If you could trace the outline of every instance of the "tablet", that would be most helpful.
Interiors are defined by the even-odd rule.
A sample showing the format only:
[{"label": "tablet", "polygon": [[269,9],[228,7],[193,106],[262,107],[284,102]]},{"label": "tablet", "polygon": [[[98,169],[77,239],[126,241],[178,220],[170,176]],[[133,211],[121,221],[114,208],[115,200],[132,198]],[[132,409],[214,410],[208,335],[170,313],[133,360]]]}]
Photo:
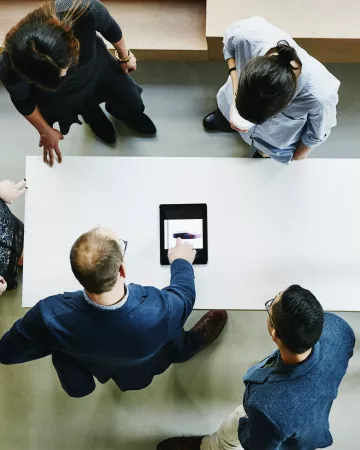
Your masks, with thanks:
[{"label": "tablet", "polygon": [[160,261],[161,265],[169,265],[168,254],[168,250],[176,245],[176,239],[179,237],[185,241],[190,243],[197,251],[194,264],[207,264],[208,260],[208,242],[207,219],[207,204],[174,204],[172,205],[160,205]]}]

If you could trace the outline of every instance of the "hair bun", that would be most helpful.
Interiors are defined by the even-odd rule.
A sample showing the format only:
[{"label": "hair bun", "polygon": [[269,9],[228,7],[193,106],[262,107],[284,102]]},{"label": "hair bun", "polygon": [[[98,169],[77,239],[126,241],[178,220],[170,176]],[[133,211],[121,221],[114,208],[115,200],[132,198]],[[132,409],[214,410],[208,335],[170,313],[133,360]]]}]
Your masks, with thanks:
[{"label": "hair bun", "polygon": [[278,60],[281,65],[289,66],[292,60],[298,60],[298,58],[296,50],[292,47],[289,44],[286,40],[283,40],[278,42],[276,47],[278,55]]}]

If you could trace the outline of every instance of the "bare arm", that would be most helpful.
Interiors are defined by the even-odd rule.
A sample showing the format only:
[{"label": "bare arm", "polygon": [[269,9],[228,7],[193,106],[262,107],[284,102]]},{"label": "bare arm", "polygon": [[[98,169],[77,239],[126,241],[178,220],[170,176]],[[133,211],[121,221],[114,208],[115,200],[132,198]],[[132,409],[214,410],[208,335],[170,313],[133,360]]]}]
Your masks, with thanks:
[{"label": "bare arm", "polygon": [[26,116],[24,116],[29,123],[34,126],[39,133],[40,135],[44,134],[52,129],[46,122],[37,106],[36,106],[35,110],[30,115]]},{"label": "bare arm", "polygon": [[300,141],[295,152],[294,151],[293,159],[294,161],[306,159],[310,153],[312,149],[312,148],[307,146],[301,141]]},{"label": "bare arm", "polygon": [[131,57],[127,63],[122,63],[120,64],[121,68],[125,73],[129,73],[136,70],[137,66],[137,61],[135,57],[131,51],[130,52],[123,36],[122,37],[118,42],[113,43],[113,45],[117,51],[120,59],[125,59],[129,56]]},{"label": "bare arm", "polygon": [[37,106],[36,106],[35,110],[28,116],[24,116],[29,123],[38,131],[40,136],[39,147],[43,147],[43,158],[44,162],[48,164],[52,167],[54,162],[54,150],[57,156],[59,164],[62,162],[62,155],[59,146],[59,140],[63,140],[65,138],[63,136],[58,130],[54,129],[48,125]]},{"label": "bare arm", "polygon": [[[236,95],[238,87],[238,79],[237,72],[236,70],[232,70],[230,74],[232,82],[233,92],[233,99],[235,100]],[[227,59],[228,68],[230,69],[234,67],[236,67],[236,63],[235,58],[231,58]]]}]

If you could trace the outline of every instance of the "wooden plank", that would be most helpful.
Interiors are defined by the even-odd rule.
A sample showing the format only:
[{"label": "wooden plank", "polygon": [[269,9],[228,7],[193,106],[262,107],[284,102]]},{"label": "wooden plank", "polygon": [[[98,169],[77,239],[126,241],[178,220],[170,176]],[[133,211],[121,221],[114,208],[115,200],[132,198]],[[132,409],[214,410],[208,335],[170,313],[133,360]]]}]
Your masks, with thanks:
[{"label": "wooden plank", "polygon": [[[182,0],[178,1],[162,0],[105,0],[104,3],[123,29],[124,35],[129,46],[139,59],[167,59],[202,60],[207,59],[207,45],[205,33],[206,0]],[[29,12],[39,6],[42,2],[31,0],[16,0],[12,2],[0,0],[0,44],[2,48],[5,36],[11,27]]]},{"label": "wooden plank", "polygon": [[[314,39],[296,38],[295,41],[311,55],[322,63],[360,63],[360,39]],[[223,48],[222,37],[207,37],[208,47],[208,55],[210,60],[223,60]]]},{"label": "wooden plank", "polygon": [[360,2],[356,0],[344,0],[340,2],[329,2],[329,0],[304,0],[296,6],[296,13],[287,0],[277,0],[275,8],[274,3],[264,0],[207,0],[206,23],[206,33],[209,50],[209,59],[222,59],[222,39],[227,27],[236,21],[253,16],[261,16],[277,27],[287,32],[306,50],[313,56],[323,62],[334,62],[349,63],[360,62],[360,28],[358,24],[358,19],[360,11]]},{"label": "wooden plank", "polygon": [[105,0],[104,3],[123,29],[125,38],[132,49],[153,50],[207,51],[207,45],[205,35],[206,2],[202,0],[182,0],[178,1],[160,0],[133,0],[127,1],[109,0]]},{"label": "wooden plank", "polygon": [[360,4],[359,0],[344,0],[340,2],[336,2],[329,0],[304,0],[292,7],[288,0],[278,0],[274,3],[267,0],[207,0],[207,12],[206,35],[210,37],[222,37],[227,27],[237,20],[254,16],[262,16],[271,23],[288,33],[295,38],[338,39],[360,39],[360,29],[359,24]]}]

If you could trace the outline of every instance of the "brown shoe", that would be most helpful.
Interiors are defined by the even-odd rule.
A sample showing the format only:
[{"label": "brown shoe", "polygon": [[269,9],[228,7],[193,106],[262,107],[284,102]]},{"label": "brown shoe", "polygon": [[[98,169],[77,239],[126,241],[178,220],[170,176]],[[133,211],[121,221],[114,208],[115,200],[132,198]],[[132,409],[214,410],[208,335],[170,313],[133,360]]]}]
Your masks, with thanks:
[{"label": "brown shoe", "polygon": [[227,321],[227,312],[224,310],[211,310],[201,318],[191,330],[200,333],[201,337],[203,341],[203,346],[200,350],[210,345],[218,338],[222,331]]},{"label": "brown shoe", "polygon": [[198,437],[177,437],[171,438],[161,442],[157,447],[157,450],[200,450],[201,443],[204,436],[200,436]]}]

